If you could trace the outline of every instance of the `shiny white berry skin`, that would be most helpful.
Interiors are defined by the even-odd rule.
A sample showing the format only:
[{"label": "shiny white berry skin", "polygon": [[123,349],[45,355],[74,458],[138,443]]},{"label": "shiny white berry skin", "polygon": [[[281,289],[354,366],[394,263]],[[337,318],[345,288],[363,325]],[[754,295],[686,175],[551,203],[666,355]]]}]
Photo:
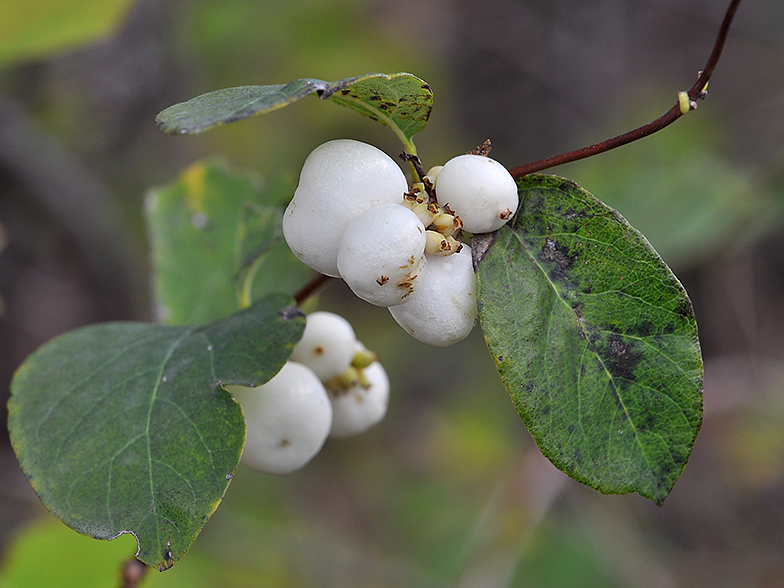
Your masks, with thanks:
[{"label": "shiny white berry skin", "polygon": [[332,407],[326,391],[322,383],[310,369],[300,364],[289,361],[270,381],[259,387],[226,386],[243,408],[246,424],[246,439],[241,461],[250,467],[270,474],[286,474],[301,468],[317,454],[325,442],[332,425]]},{"label": "shiny white berry skin", "polygon": [[471,248],[464,244],[461,251],[445,257],[432,257],[428,259],[428,267],[417,288],[405,303],[389,309],[394,319],[411,335],[422,342],[436,346],[447,346],[465,338],[473,328],[477,314],[476,299],[476,277],[473,270]]},{"label": "shiny white berry skin", "polygon": [[321,381],[326,381],[343,373],[351,363],[356,344],[356,337],[353,329],[346,319],[334,313],[321,311],[312,313],[307,316],[305,329],[302,338],[296,345],[290,358],[291,360],[305,365],[311,369]]},{"label": "shiny white berry skin", "polygon": [[487,157],[467,153],[449,160],[438,173],[436,183],[436,194],[438,202],[441,206],[449,206],[461,219],[465,230],[472,233],[485,233],[495,231],[505,224],[517,209],[519,202],[517,186],[515,181],[503,165]]},{"label": "shiny white berry skin", "polygon": [[426,262],[424,254],[426,238],[424,225],[412,210],[400,204],[385,204],[373,208],[354,218],[347,226],[341,239],[337,262],[340,275],[356,295],[366,301],[379,306],[391,306],[400,304],[414,291],[422,273],[426,271]]},{"label": "shiny white berry skin", "polygon": [[332,427],[329,436],[335,438],[347,437],[360,434],[364,432],[381,421],[386,414],[388,405],[390,386],[386,372],[379,362],[374,362],[362,370],[369,385],[368,389],[358,384],[337,394],[329,392],[329,397],[332,403],[333,414]]},{"label": "shiny white berry skin", "polygon": [[350,220],[370,208],[386,203],[399,203],[408,188],[407,180],[399,166],[386,154],[372,145],[348,139],[340,139],[327,142],[316,148],[307,158],[302,168],[298,187],[283,216],[283,234],[290,248],[298,258],[310,267],[324,274],[335,277],[339,275],[337,265],[337,255],[341,234]]}]

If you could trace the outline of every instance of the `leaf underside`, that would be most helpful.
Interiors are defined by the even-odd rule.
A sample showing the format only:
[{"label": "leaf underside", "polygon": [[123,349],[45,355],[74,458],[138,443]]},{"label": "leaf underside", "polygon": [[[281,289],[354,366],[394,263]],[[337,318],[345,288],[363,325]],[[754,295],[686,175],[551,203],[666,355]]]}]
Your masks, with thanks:
[{"label": "leaf underside", "polygon": [[138,559],[149,565],[166,570],[184,555],[220,502],[237,467],[244,442],[245,426],[241,409],[221,384],[258,385],[270,379],[284,364],[304,328],[304,316],[293,308],[289,296],[270,296],[248,310],[202,327],[182,327],[135,323],[107,323],[82,328],[50,341],[28,358],[13,378],[8,416],[11,440],[23,470],[44,504],[65,523],[80,533],[101,539],[111,539],[123,533],[134,533],[139,545]]},{"label": "leaf underside", "polygon": [[160,129],[168,134],[197,134],[221,124],[233,122],[282,108],[314,93],[322,99],[328,99],[351,108],[388,126],[408,140],[425,127],[432,108],[432,91],[424,81],[408,73],[372,74],[331,82],[307,78],[299,79],[287,84],[228,88],[207,93],[165,109],[157,115],[156,120]]},{"label": "leaf underside", "polygon": [[555,176],[533,175],[517,180],[522,203],[515,217],[497,233],[474,238],[480,320],[488,347],[516,407],[543,454],[568,475],[604,493],[636,492],[661,505],[685,466],[702,422],[702,361],[694,313],[686,291],[644,237],[615,212],[575,183]]}]

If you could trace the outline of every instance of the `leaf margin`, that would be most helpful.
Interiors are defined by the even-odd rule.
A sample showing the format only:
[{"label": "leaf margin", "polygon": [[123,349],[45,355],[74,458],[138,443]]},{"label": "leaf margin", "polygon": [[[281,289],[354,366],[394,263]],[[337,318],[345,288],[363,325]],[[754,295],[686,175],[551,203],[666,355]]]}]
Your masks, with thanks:
[{"label": "leaf margin", "polygon": [[[12,445],[25,475],[46,508],[68,526],[80,533],[98,539],[110,540],[127,533],[133,534],[139,547],[137,558],[163,572],[184,556],[224,497],[237,466],[245,439],[245,426],[241,408],[225,388],[224,384],[258,386],[269,380],[284,364],[304,329],[304,315],[294,304],[293,299],[285,295],[270,295],[250,308],[207,325],[193,327],[121,321],[88,325],[65,333],[47,342],[31,354],[16,370],[11,386],[11,394],[8,404],[8,424]],[[189,337],[199,338],[205,332],[217,338],[234,331],[237,323],[259,311],[262,306],[294,329],[285,337],[289,340],[275,352],[277,358],[273,367],[258,368],[250,375],[224,377],[228,372],[220,373],[225,367],[213,373],[217,378],[204,394],[217,395],[236,415],[241,429],[234,430],[240,440],[236,450],[236,459],[231,458],[222,488],[217,489],[208,508],[201,513],[201,520],[192,519],[193,535],[184,545],[172,546],[170,534],[168,545],[162,543],[158,529],[159,544],[157,548],[145,547],[146,541],[138,528],[110,529],[113,524],[97,524],[88,517],[69,512],[68,499],[63,500],[51,495],[55,482],[41,483],[41,478],[47,475],[47,467],[41,468],[37,462],[42,458],[28,447],[33,444],[28,433],[31,425],[19,424],[25,411],[35,412],[38,408],[30,408],[30,392],[25,389],[29,380],[51,373],[35,373],[34,365],[36,360],[54,352],[59,347],[68,347],[72,341],[87,333],[99,334],[97,342],[104,342],[102,330],[129,327],[179,336],[178,343]],[[224,338],[221,349],[215,349],[216,354],[222,352],[246,362],[245,352],[241,348],[247,341]],[[157,386],[167,382],[167,373],[162,370],[157,381]],[[177,490],[155,488],[156,497],[169,491],[176,494]],[[89,512],[97,510],[96,504],[81,505]],[[67,357],[62,362],[73,366]],[[57,465],[48,471],[57,470]],[[39,455],[42,449],[36,448]]]},{"label": "leaf margin", "polygon": [[[391,74],[372,73],[331,82],[312,78],[301,78],[286,84],[255,86],[242,86],[212,91],[171,106],[158,113],[155,119],[159,129],[168,134],[198,134],[215,127],[279,109],[289,105],[311,94],[317,94],[321,100],[331,99],[337,103],[351,108],[384,124],[393,130],[410,152],[415,155],[411,138],[425,127],[432,110],[432,91],[427,83],[412,74],[400,72]],[[352,103],[340,97],[350,94],[352,87],[371,80],[382,80],[393,84],[397,80],[409,81],[420,85],[423,90],[425,111],[418,119],[418,124],[412,125],[406,130],[395,123],[395,119],[376,109]],[[225,97],[241,103],[212,115],[199,117],[198,111],[219,106]],[[198,113],[195,117],[192,112],[194,108]],[[398,99],[397,107],[401,106]]]}]

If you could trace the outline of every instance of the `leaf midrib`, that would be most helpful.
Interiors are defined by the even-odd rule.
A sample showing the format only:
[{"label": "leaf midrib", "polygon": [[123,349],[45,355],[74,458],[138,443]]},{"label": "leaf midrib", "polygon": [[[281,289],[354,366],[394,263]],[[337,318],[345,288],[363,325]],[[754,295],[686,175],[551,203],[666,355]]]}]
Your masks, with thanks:
[{"label": "leaf midrib", "polygon": [[[625,417],[635,436],[636,444],[648,467],[651,471],[651,461],[640,440],[637,428],[632,420],[613,376],[589,339],[582,325],[582,321],[575,315],[574,310],[560,294],[558,289],[518,231],[512,230],[512,233],[528,256],[538,269],[549,285],[556,299],[564,305],[575,318],[575,322],[583,337],[586,342],[586,348],[590,350],[599,362],[609,379],[612,392],[623,411]],[[578,412],[581,408],[582,396],[578,387],[577,393],[578,397]],[[582,412],[580,411],[579,418],[581,430],[585,433],[582,423]],[[552,314],[548,318],[548,336]]]}]

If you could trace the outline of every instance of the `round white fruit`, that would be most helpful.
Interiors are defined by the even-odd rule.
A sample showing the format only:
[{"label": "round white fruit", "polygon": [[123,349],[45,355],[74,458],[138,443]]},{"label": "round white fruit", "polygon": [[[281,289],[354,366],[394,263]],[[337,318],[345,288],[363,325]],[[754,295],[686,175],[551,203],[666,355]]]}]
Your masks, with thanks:
[{"label": "round white fruit", "polygon": [[403,195],[408,189],[406,178],[399,166],[388,155],[371,145],[353,140],[342,139],[326,142],[315,149],[307,158],[302,169],[297,189],[283,216],[283,234],[290,248],[298,258],[310,267],[324,274],[338,277],[337,256],[340,238],[345,227],[352,218],[373,207],[381,204],[402,202]]},{"label": "round white fruit", "polygon": [[401,304],[414,291],[422,273],[426,271],[426,262],[424,252],[427,239],[424,226],[416,214],[410,209],[400,204],[387,204],[374,207],[353,219],[347,226],[341,239],[337,262],[340,275],[358,297],[378,306],[390,306]]},{"label": "round white fruit", "polygon": [[471,248],[464,244],[461,251],[445,257],[429,257],[428,267],[416,290],[405,303],[389,309],[394,319],[411,335],[422,342],[437,346],[447,346],[465,338],[473,328],[477,314],[476,299],[476,278],[473,270]]},{"label": "round white fruit", "polygon": [[516,182],[503,165],[488,157],[470,154],[465,154],[449,160],[438,173],[436,183],[436,194],[438,202],[441,206],[449,206],[461,219],[465,230],[472,233],[484,233],[497,230],[507,222],[518,208],[519,200]]},{"label": "round white fruit", "polygon": [[272,474],[285,474],[301,468],[319,452],[329,433],[332,422],[332,410],[330,400],[322,383],[310,369],[300,364],[289,361],[270,381],[258,387],[227,386],[243,409],[246,423],[246,437],[242,460],[249,467]]},{"label": "round white fruit", "polygon": [[302,338],[296,345],[290,358],[293,361],[303,364],[311,369],[321,381],[326,381],[341,374],[350,366],[356,345],[356,337],[351,324],[344,318],[331,312],[319,311],[307,315],[305,329]]},{"label": "round white fruit", "polygon": [[336,393],[329,392],[329,396],[332,403],[333,415],[332,426],[329,436],[335,438],[352,436],[362,433],[382,420],[386,414],[388,405],[390,386],[386,372],[379,362],[374,362],[362,370],[369,386],[366,388],[360,385],[354,385],[347,390]]}]

